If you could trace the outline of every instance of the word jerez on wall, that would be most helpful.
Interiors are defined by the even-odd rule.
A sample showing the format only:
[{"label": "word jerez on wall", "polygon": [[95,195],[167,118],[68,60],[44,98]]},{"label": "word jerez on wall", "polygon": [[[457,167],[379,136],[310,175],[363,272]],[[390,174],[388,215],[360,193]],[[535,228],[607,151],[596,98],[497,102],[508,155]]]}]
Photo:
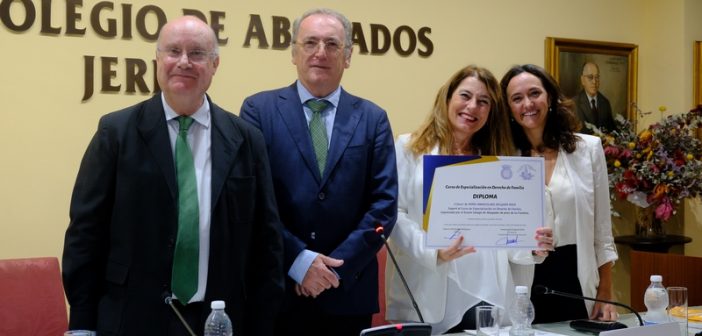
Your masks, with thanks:
[{"label": "word jerez on wall", "polygon": [[[82,0],[63,0],[65,13],[52,13],[52,0],[0,0],[0,20],[4,28],[18,34],[26,33],[36,24],[40,24],[40,34],[47,36],[55,36],[84,37],[88,28],[100,38],[130,40],[136,35],[143,41],[155,42],[162,27],[168,20],[165,11],[157,6],[148,4],[135,9],[132,4],[122,3],[115,10],[115,2],[109,1],[96,2],[89,8],[85,8]],[[84,103],[93,96],[94,91],[96,63],[100,70],[100,93],[122,93],[124,83],[124,93],[152,94],[160,90],[156,81],[156,64],[153,59],[149,60],[125,57],[120,66],[120,58],[116,56],[83,55],[84,73],[84,90],[82,99]],[[417,29],[404,25],[391,29],[381,24],[369,24],[368,29],[358,22],[353,22],[353,42],[360,55],[385,55],[392,47],[399,56],[410,57],[415,54],[420,57],[430,57],[435,46],[429,36],[432,28],[424,27]],[[248,25],[234,30],[245,32],[241,46],[251,48],[252,44],[260,49],[285,50],[291,45],[292,20],[282,16],[271,16],[271,26],[266,28],[259,14],[250,14]],[[222,11],[211,11],[207,13],[194,9],[182,9],[182,15],[195,15],[210,25],[215,32],[220,47],[227,46],[229,42],[225,25],[226,13]],[[121,65],[125,74],[123,83],[115,83],[117,71]],[[151,89],[144,78],[150,66],[153,77]],[[83,16],[89,16],[89,22],[83,23]]]}]

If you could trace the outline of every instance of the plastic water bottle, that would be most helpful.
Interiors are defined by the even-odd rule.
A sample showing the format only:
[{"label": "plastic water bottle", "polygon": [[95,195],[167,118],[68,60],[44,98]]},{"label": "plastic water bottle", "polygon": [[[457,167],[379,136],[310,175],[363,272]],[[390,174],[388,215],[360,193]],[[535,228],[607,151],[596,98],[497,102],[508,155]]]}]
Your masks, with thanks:
[{"label": "plastic water bottle", "polygon": [[651,275],[650,278],[651,283],[645,291],[644,299],[644,303],[647,307],[647,311],[644,317],[644,322],[646,325],[651,324],[655,324],[668,322],[668,318],[666,310],[667,309],[669,300],[667,290],[662,284],[662,275]]},{"label": "plastic water bottle", "polygon": [[516,298],[510,310],[510,318],[512,325],[509,331],[509,336],[531,336],[535,335],[535,331],[531,328],[531,324],[534,319],[535,315],[534,307],[530,299],[528,292],[528,287],[524,286],[516,286],[515,288]]},{"label": "plastic water bottle", "polygon": [[205,324],[204,332],[204,336],[232,336],[233,334],[232,324],[230,319],[224,310],[225,306],[225,301],[212,301],[211,304],[212,311],[207,318]]}]

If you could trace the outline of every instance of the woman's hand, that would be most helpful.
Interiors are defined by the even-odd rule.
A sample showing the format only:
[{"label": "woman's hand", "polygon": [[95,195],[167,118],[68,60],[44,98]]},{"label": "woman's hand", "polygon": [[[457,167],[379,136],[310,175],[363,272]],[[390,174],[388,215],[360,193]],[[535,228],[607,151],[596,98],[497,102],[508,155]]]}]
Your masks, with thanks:
[{"label": "woman's hand", "polygon": [[548,251],[553,251],[554,248],[553,243],[553,237],[552,228],[544,227],[539,227],[536,231],[534,238],[538,243],[539,250],[532,251],[533,255],[544,257],[548,256]]},{"label": "woman's hand", "polygon": [[463,247],[461,246],[464,239],[462,235],[457,239],[456,239],[445,249],[439,249],[437,256],[439,263],[447,262],[458,258],[462,256],[476,251],[473,246]]},{"label": "woman's hand", "polygon": [[611,321],[617,321],[618,317],[618,314],[614,305],[599,302],[595,302],[590,319],[594,320]]}]

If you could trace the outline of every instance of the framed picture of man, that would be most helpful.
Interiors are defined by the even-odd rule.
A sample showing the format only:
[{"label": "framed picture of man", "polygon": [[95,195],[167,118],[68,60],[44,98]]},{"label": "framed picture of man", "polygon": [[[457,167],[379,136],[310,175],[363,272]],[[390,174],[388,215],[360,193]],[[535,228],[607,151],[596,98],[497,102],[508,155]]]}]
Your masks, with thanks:
[{"label": "framed picture of man", "polygon": [[576,115],[583,124],[583,132],[590,133],[585,123],[591,124],[604,131],[611,130],[615,127],[614,120],[619,113],[633,122],[636,118],[637,78],[638,46],[633,44],[546,37],[546,68],[559,83],[565,95],[574,100]]},{"label": "framed picture of man", "polygon": [[693,69],[693,90],[694,106],[702,105],[702,41],[694,41]]},{"label": "framed picture of man", "polygon": [[[702,105],[702,41],[695,41],[693,48],[693,105],[694,107]],[[698,139],[702,140],[702,128],[698,128],[696,132]]]}]

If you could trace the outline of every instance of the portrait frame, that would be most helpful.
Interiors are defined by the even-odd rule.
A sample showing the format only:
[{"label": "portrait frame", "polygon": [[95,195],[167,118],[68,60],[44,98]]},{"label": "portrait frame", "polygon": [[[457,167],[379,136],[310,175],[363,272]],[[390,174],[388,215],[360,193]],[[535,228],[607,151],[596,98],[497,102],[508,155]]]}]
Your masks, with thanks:
[{"label": "portrait frame", "polygon": [[702,105],[702,41],[695,41],[693,49],[694,54],[693,55],[693,100],[694,106]]},{"label": "portrait frame", "polygon": [[[693,108],[702,105],[702,41],[694,41],[693,50]],[[697,138],[702,141],[702,128],[698,128],[696,132]]]},{"label": "portrait frame", "polygon": [[598,65],[600,76],[599,92],[608,97],[611,103],[612,115],[620,114],[635,124],[637,117],[637,92],[638,46],[634,44],[551,37],[547,37],[545,43],[545,68],[558,82],[565,95],[570,98],[574,97],[583,89],[581,78],[584,62],[593,62]]}]

